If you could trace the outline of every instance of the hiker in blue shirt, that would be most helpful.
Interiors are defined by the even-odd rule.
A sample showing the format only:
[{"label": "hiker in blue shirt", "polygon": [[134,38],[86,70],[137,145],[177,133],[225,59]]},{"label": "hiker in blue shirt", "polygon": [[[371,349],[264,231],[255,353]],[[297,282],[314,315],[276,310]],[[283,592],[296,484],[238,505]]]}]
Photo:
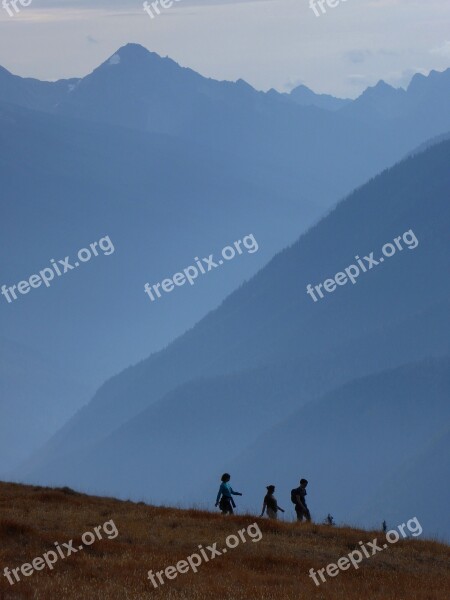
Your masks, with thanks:
[{"label": "hiker in blue shirt", "polygon": [[222,514],[233,514],[233,510],[236,506],[232,495],[242,496],[242,493],[233,490],[229,483],[231,477],[228,473],[224,473],[221,478],[221,484],[217,496],[215,506],[220,508]]}]

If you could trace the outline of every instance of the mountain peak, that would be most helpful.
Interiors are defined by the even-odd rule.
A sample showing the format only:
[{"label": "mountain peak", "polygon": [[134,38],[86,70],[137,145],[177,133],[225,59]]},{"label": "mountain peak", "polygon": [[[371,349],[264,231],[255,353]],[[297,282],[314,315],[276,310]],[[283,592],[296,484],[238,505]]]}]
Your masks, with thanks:
[{"label": "mountain peak", "polygon": [[125,66],[134,70],[140,70],[144,68],[166,68],[169,64],[172,69],[179,66],[177,63],[168,57],[163,57],[156,53],[149,50],[140,44],[134,43],[128,43],[120,48],[98,68],[120,65]]},{"label": "mountain peak", "polygon": [[161,59],[161,57],[155,53],[150,52],[147,48],[139,44],[133,43],[128,43],[117,50],[110,58],[106,60],[104,64],[108,65],[129,64],[138,64],[143,63],[149,60],[151,57]]},{"label": "mountain peak", "polygon": [[135,43],[128,43],[122,47],[115,53],[121,57],[132,56],[147,56],[151,54],[149,50],[143,46],[139,44]]},{"label": "mountain peak", "polygon": [[376,99],[385,98],[390,98],[395,96],[401,93],[405,90],[397,89],[388,84],[383,80],[379,80],[377,84],[373,86],[369,87],[361,94],[360,98],[378,98]]},{"label": "mountain peak", "polygon": [[390,91],[395,90],[395,88],[388,84],[383,80],[379,80],[377,84],[371,88],[378,91]]},{"label": "mountain peak", "polygon": [[450,68],[440,72],[432,69],[427,76],[417,72],[413,77],[408,87],[408,92],[412,92],[415,93],[432,86],[435,90],[437,86],[447,90],[450,82]]},{"label": "mountain peak", "polygon": [[328,94],[318,94],[303,84],[301,84],[296,87],[287,95],[299,105],[306,106],[316,106],[316,107],[332,111],[337,110],[347,104],[350,100],[338,98]]}]

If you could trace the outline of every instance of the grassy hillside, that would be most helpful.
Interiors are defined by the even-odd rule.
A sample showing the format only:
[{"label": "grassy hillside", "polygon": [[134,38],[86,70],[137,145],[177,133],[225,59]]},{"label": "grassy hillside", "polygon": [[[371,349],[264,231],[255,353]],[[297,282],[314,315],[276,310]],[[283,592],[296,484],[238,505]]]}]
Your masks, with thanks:
[{"label": "grassy hillside", "polygon": [[[227,517],[193,510],[185,511],[81,495],[66,489],[60,490],[0,483],[0,600],[26,599],[49,600],[95,599],[112,600],[159,598],[180,599],[278,600],[295,598],[347,600],[364,598],[390,600],[445,599],[450,583],[450,575],[446,569],[450,555],[449,547],[435,542],[412,539],[401,541],[361,562],[358,570],[350,568],[317,587],[307,575],[311,567],[318,570],[359,548],[359,541],[370,542],[376,537],[382,546],[382,533],[293,523],[275,523],[249,516]],[[223,549],[227,537],[245,529],[244,542],[198,567],[198,572],[182,574],[155,588],[147,577],[148,570],[161,571],[198,551],[199,543],[205,548],[218,542],[218,549]],[[56,562],[51,570],[47,567],[26,577],[19,571],[20,581],[11,586],[3,574],[6,566],[12,570],[54,549],[57,541],[64,556],[68,551],[63,545],[73,538],[75,550],[81,545],[83,532],[98,530],[103,525],[102,539]],[[262,537],[255,535],[260,530]]]}]

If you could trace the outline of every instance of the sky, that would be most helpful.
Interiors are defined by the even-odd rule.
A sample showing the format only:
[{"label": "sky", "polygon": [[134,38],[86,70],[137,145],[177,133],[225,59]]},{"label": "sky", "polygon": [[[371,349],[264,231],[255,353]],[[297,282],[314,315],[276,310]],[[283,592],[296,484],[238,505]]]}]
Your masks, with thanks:
[{"label": "sky", "polygon": [[[134,41],[208,77],[231,80],[244,79],[257,89],[287,91],[300,84],[305,84],[316,92],[354,98],[366,88],[382,79],[396,87],[406,87],[415,72],[427,74],[433,69],[440,71],[450,67],[450,2],[445,0],[328,0],[334,7],[324,1],[324,14],[317,5],[318,17],[310,6],[310,0],[178,0],[152,17],[144,11],[142,0],[16,0],[19,12],[15,13],[8,0],[0,0],[0,65],[18,75],[48,80],[85,76],[125,44]],[[156,0],[167,4],[169,0]]]}]

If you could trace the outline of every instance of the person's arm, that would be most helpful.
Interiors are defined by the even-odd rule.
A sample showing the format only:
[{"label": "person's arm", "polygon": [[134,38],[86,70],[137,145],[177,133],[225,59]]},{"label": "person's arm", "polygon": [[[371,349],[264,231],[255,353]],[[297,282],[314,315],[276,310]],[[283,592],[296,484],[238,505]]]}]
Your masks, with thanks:
[{"label": "person's arm", "polygon": [[302,496],[298,494],[296,495],[297,503],[303,510],[307,510],[302,497]]},{"label": "person's arm", "polygon": [[231,494],[235,495],[242,496],[242,493],[235,491],[231,488],[231,485],[230,488],[229,487]]},{"label": "person's arm", "polygon": [[220,486],[216,499],[216,500],[215,506],[217,507],[219,503],[222,493],[222,486]]},{"label": "person's arm", "polygon": [[263,517],[266,509],[266,502],[264,499],[261,515],[259,516]]}]

